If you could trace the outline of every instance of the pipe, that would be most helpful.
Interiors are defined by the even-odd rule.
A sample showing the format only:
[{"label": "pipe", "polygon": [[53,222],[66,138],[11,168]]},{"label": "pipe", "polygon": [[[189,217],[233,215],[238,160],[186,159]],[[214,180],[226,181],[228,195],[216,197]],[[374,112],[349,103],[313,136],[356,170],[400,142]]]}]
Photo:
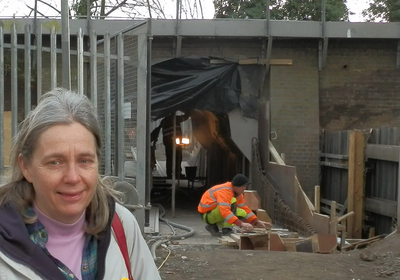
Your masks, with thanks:
[{"label": "pipe", "polygon": [[[148,241],[148,245],[151,241],[150,240],[158,240],[151,246],[150,250],[154,260],[156,260],[156,251],[157,247],[164,243],[169,241],[170,240],[174,240],[186,238],[194,235],[195,231],[191,228],[180,224],[175,223],[163,218],[166,212],[164,208],[161,204],[153,204],[154,206],[158,206],[160,210],[160,215],[159,220],[166,223],[166,224],[170,226],[172,231],[173,231],[173,235],[155,236],[151,236],[151,239]],[[188,231],[187,233],[179,235],[175,235],[175,231],[173,230],[173,226],[174,227]]]}]

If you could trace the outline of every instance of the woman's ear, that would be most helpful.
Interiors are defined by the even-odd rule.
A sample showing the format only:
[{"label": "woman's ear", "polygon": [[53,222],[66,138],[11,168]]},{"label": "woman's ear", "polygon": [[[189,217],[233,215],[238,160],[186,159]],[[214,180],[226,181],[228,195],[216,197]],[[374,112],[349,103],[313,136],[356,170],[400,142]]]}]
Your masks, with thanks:
[{"label": "woman's ear", "polygon": [[21,153],[20,153],[18,157],[18,163],[22,173],[27,181],[31,183],[32,183],[30,177],[29,166],[28,164]]}]

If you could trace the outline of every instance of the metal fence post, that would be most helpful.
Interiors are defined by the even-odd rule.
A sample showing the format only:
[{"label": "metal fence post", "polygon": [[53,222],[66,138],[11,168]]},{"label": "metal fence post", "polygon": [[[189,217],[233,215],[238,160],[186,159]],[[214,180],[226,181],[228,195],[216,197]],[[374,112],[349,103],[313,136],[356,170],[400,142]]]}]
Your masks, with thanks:
[{"label": "metal fence post", "polygon": [[3,23],[0,23],[0,174],[1,176],[4,172],[4,154],[5,156],[4,149],[4,96],[4,38]]}]

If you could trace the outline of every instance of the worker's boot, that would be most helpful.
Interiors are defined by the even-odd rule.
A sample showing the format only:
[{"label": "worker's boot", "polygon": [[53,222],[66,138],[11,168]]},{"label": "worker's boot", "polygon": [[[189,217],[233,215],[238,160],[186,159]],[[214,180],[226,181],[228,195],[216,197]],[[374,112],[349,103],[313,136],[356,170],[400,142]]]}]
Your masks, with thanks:
[{"label": "worker's boot", "polygon": [[222,228],[222,236],[229,236],[233,233],[233,229],[231,228]]},{"label": "worker's boot", "polygon": [[207,224],[206,223],[205,228],[212,236],[218,236],[219,238],[220,234],[219,229],[217,225],[218,224]]}]

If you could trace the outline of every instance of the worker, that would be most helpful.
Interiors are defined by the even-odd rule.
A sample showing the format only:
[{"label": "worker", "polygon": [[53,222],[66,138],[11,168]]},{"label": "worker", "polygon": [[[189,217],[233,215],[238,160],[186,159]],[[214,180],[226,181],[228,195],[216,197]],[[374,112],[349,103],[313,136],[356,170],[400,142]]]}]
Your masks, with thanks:
[{"label": "worker", "polygon": [[[160,130],[162,127],[163,139],[163,143],[165,148],[166,162],[166,167],[167,177],[171,178],[173,173],[172,169],[173,151],[173,145],[176,145],[176,161],[176,166],[175,173],[177,178],[181,178],[183,177],[181,165],[182,161],[182,146],[176,144],[176,140],[179,139],[179,143],[182,143],[182,134],[181,123],[187,120],[190,116],[188,112],[184,112],[186,114],[178,116],[174,113],[170,114],[161,121],[160,125],[151,132],[151,141],[154,146],[157,141]],[[176,139],[173,138],[174,126],[174,115],[176,120],[175,125],[176,123]]]},{"label": "worker", "polygon": [[209,189],[203,194],[198,207],[198,211],[201,215],[202,219],[206,224],[205,228],[214,236],[220,236],[219,227],[222,228],[222,235],[230,235],[233,231],[233,227],[236,225],[247,231],[252,231],[254,227],[271,228],[271,223],[259,220],[246,204],[243,194],[250,182],[246,176],[242,174],[238,174],[233,177],[232,182],[227,182],[223,184],[216,185]]}]

